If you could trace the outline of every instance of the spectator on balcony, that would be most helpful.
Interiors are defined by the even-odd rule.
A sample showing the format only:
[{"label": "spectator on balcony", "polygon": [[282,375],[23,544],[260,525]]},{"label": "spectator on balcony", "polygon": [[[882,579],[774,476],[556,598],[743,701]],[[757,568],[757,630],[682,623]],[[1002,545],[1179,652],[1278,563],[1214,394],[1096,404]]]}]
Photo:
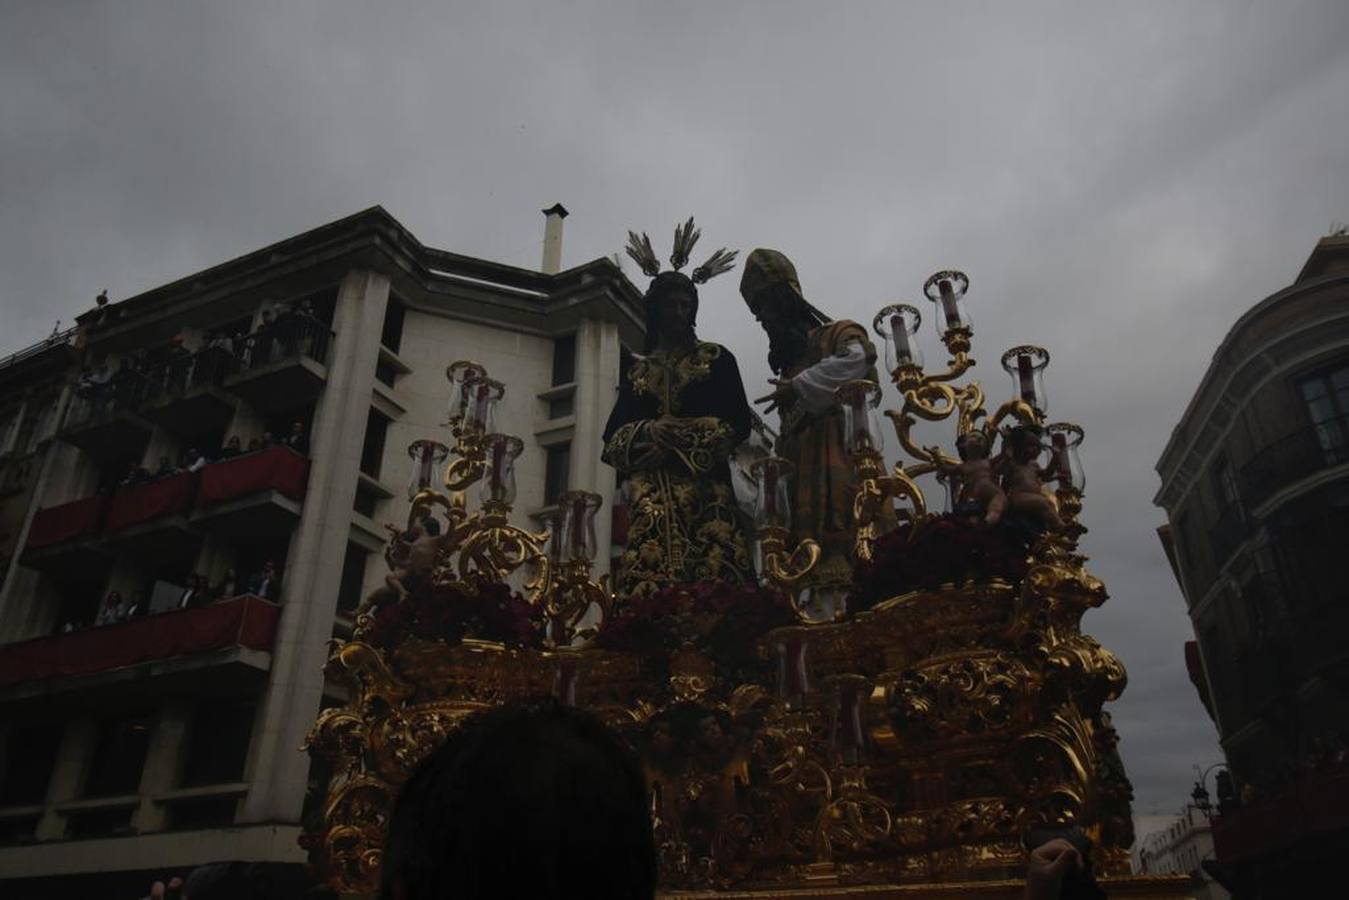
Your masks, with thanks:
[{"label": "spectator on balcony", "polygon": [[117,591],[110,591],[104,599],[97,612],[93,623],[95,627],[112,624],[121,619],[124,602],[121,593]]},{"label": "spectator on balcony", "polygon": [[205,349],[195,356],[193,379],[194,384],[216,384],[226,375],[232,371],[234,362],[234,343],[225,331],[215,331],[208,335]]},{"label": "spectator on balcony", "polygon": [[142,592],[135,595],[126,602],[122,607],[121,612],[117,619],[118,622],[125,622],[137,618],[143,617],[148,610],[148,605]]},{"label": "spectator on balcony", "polygon": [[260,442],[259,449],[267,449],[276,445],[275,439],[270,431],[264,431]]},{"label": "spectator on balcony", "polygon": [[185,338],[181,333],[172,338],[165,369],[166,373],[166,390],[172,393],[185,391],[188,387],[192,372],[193,356],[192,352],[185,347]]},{"label": "spectator on balcony", "polygon": [[205,456],[197,447],[193,446],[188,448],[185,453],[180,464],[181,471],[191,472],[193,473],[198,472],[208,464],[209,462]]},{"label": "spectator on balcony", "polygon": [[232,435],[228,440],[225,446],[220,449],[219,456],[219,460],[225,460],[234,458],[240,456],[242,453],[240,438],[236,435]]},{"label": "spectator on balcony", "polygon": [[292,423],[290,433],[283,439],[282,443],[301,454],[307,456],[309,451],[309,445],[303,422],[298,420]]},{"label": "spectator on balcony", "polygon": [[148,480],[161,480],[173,476],[179,472],[179,468],[171,463],[169,456],[165,455],[160,457],[157,468],[151,473]]},{"label": "spectator on balcony", "polygon": [[262,445],[260,439],[256,438],[252,438],[249,442],[246,452],[250,453],[258,451],[262,449]]},{"label": "spectator on balcony", "polygon": [[250,367],[262,365],[270,360],[272,353],[272,345],[275,337],[274,330],[275,322],[271,308],[266,308],[262,311],[261,320],[258,325],[245,341],[247,359],[245,364]]},{"label": "spectator on balcony", "polygon": [[220,582],[211,589],[210,594],[213,602],[229,599],[238,595],[237,575],[234,569],[230,568],[225,571]]},{"label": "spectator on balcony", "polygon": [[188,576],[187,583],[175,602],[175,609],[180,610],[193,608],[204,605],[209,602],[210,598],[205,578],[196,572]]},{"label": "spectator on balcony", "polygon": [[269,560],[264,563],[262,570],[250,579],[247,588],[247,593],[269,600],[274,600],[277,594],[277,579],[274,562]]},{"label": "spectator on balcony", "polygon": [[281,305],[275,321],[274,326],[277,342],[282,349],[282,354],[286,356],[292,355],[296,352],[301,334],[305,329],[296,314],[289,306]]},{"label": "spectator on balcony", "polygon": [[121,486],[132,487],[149,482],[151,479],[151,475],[144,467],[133,461],[128,464],[127,472],[120,482]]}]

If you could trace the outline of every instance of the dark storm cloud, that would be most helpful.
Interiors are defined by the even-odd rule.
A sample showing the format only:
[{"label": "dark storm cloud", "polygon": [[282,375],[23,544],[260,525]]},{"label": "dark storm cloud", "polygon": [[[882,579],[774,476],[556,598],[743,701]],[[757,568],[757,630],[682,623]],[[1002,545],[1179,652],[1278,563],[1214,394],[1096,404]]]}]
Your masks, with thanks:
[{"label": "dark storm cloud", "polygon": [[[560,200],[570,207],[564,256],[569,265],[616,252],[627,227],[646,229],[664,246],[674,221],[696,213],[709,246],[779,247],[796,260],[807,295],[832,314],[867,320],[883,302],[916,298],[927,273],[953,265],[970,273],[979,376],[995,399],[1007,391],[997,359],[1004,347],[1031,340],[1051,348],[1051,415],[1086,427],[1088,549],[1114,597],[1086,625],[1131,668],[1131,687],[1113,709],[1142,813],[1179,807],[1190,785],[1190,764],[1218,758],[1214,732],[1185,677],[1180,645],[1191,634],[1178,591],[1155,540],[1154,462],[1223,333],[1243,310],[1289,281],[1332,220],[1349,218],[1349,7],[1342,3],[926,4],[496,4],[8,4],[0,40],[0,299],[5,350],[20,347],[86,308],[101,286],[121,298],[379,202],[430,245],[531,267],[538,262],[542,207]],[[765,348],[727,275],[705,288],[701,326],[736,351],[753,392],[766,376]],[[930,363],[941,361],[928,323],[924,342]]]}]

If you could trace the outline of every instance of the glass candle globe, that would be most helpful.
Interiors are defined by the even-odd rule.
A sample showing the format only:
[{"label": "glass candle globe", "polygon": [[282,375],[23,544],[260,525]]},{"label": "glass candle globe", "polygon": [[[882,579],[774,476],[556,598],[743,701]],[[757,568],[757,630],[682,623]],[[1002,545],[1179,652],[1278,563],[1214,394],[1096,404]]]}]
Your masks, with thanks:
[{"label": "glass candle globe", "polygon": [[923,356],[916,340],[916,335],[921,322],[921,313],[916,307],[906,304],[893,304],[880,309],[873,321],[873,329],[884,341],[887,370],[893,372],[903,365],[921,369],[924,363]]}]

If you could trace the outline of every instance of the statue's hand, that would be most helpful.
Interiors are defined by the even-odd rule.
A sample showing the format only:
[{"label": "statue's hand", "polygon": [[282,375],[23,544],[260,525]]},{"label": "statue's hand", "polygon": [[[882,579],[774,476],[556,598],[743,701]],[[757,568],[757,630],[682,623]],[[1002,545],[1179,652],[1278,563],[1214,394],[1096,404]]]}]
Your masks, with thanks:
[{"label": "statue's hand", "polygon": [[764,408],[765,413],[771,412],[796,398],[797,392],[791,379],[777,378],[770,378],[769,382],[775,386],[775,390],[771,393],[755,400],[754,404],[769,404]]}]

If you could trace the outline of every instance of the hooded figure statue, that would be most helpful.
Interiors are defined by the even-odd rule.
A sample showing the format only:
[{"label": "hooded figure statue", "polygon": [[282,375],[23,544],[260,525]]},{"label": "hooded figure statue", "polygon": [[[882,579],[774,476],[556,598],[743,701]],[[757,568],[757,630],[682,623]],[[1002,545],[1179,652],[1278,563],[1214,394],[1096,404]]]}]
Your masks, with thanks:
[{"label": "hooded figure statue", "polygon": [[[852,579],[853,550],[856,528],[851,514],[855,490],[850,462],[846,455],[841,411],[833,398],[836,387],[856,379],[878,380],[875,348],[862,325],[849,320],[831,320],[805,300],[795,268],[786,255],[771,249],[755,249],[747,258],[739,291],[770,340],[769,364],[774,373],[775,392],[755,402],[767,403],[766,412],[776,409],[781,417],[777,453],[793,465],[790,494],[793,542],[810,537],[820,544],[823,556],[807,581],[817,595],[841,599]],[[842,609],[822,610],[826,616],[842,613]]]}]

